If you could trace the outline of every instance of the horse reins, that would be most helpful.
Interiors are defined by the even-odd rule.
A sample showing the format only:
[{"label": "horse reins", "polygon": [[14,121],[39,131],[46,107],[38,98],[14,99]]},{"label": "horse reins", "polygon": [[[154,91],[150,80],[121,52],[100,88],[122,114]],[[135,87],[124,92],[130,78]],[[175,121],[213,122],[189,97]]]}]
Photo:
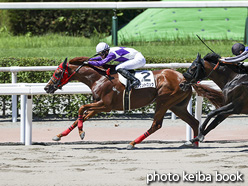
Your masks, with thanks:
[{"label": "horse reins", "polygon": [[[60,69],[61,69],[62,73],[60,77],[61,78],[57,78],[54,74],[52,77],[54,77],[57,81],[56,83],[51,77],[51,80],[54,84],[55,87],[59,89],[61,89],[62,85],[66,84],[71,78],[73,75],[79,71],[81,67],[85,65],[84,63],[78,67],[64,82],[65,83],[60,84],[62,77],[63,77],[66,70],[67,69],[65,68],[69,66],[67,64],[66,67],[64,68],[57,67]],[[105,71],[108,76],[109,74],[110,69],[109,69]],[[88,59],[90,59],[100,54],[95,54]],[[104,71],[103,69],[97,68],[98,69]],[[66,59],[67,61],[67,58]]]},{"label": "horse reins", "polygon": [[[208,75],[209,76],[207,76],[203,79],[208,79],[213,72],[218,68],[219,68],[220,64],[220,61],[219,60],[217,64],[216,64]],[[204,66],[204,68],[205,68],[205,67]]]},{"label": "horse reins", "polygon": [[[55,82],[51,77],[51,81],[55,84],[54,86],[59,89],[61,89],[61,87],[69,81],[75,73],[76,73],[85,65],[87,64],[83,64],[79,66],[78,66],[76,70],[66,79],[65,80],[65,81],[60,84],[61,80],[64,75],[64,73],[69,73],[67,72],[66,72],[66,68],[63,68],[57,67],[62,70],[62,74],[61,74],[60,78],[57,78],[54,74],[53,77],[57,80],[59,81]],[[109,77],[110,73],[110,68],[107,69],[107,70],[100,68],[96,66],[93,67],[101,71],[106,73]],[[65,66],[68,67],[68,65]]]},{"label": "horse reins", "polygon": [[[209,77],[213,72],[214,71],[219,67],[221,63],[226,64],[231,64],[227,62],[225,62],[218,60],[218,63],[214,66],[212,70],[208,75],[208,76],[201,80],[200,81],[204,80],[208,78],[209,78]],[[196,34],[196,35],[201,42],[212,52],[216,54],[205,42],[201,39],[199,35]],[[236,63],[235,65],[237,65]]]},{"label": "horse reins", "polygon": [[213,67],[211,71],[206,77],[201,80],[199,80],[199,82],[203,80],[208,79],[213,72],[217,69],[219,68],[220,64],[228,64],[226,65],[230,64],[228,65],[234,65],[239,66],[237,64],[229,63],[230,62],[225,62],[218,60],[218,63]]}]

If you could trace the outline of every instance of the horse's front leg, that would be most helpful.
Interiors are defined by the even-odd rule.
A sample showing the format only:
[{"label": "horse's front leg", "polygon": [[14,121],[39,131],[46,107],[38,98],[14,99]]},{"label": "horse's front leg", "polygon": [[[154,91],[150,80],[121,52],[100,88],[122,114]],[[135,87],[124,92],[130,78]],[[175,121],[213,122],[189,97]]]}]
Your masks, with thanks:
[{"label": "horse's front leg", "polygon": [[[78,127],[78,118],[73,124],[64,131],[61,133],[57,135],[52,139],[55,141],[60,141],[62,137],[66,136],[75,128],[76,128],[77,125]],[[89,111],[91,112],[86,113],[88,112],[84,113],[84,115],[83,120],[85,121],[89,118],[96,114],[94,111]]]},{"label": "horse's front leg", "polygon": [[83,131],[83,122],[87,120],[92,117],[98,113],[97,111],[91,111],[87,112],[82,114],[84,115],[80,115],[79,113],[79,118],[77,120],[77,124],[79,132],[79,135],[82,140],[84,139],[85,135],[85,131]]},{"label": "horse's front leg", "polygon": [[[213,129],[224,120],[228,117],[228,115],[232,114],[237,112],[233,103],[230,103],[226,105],[217,109],[216,110],[211,112],[203,123],[200,127],[200,131],[199,135],[195,138],[189,141],[192,143],[199,141],[201,142],[203,141],[205,136],[209,131]],[[217,116],[210,124],[207,129],[206,131],[205,129],[206,127],[211,118],[215,117],[216,116]]]},{"label": "horse's front leg", "polygon": [[[81,106],[78,112],[78,120],[77,124],[79,132],[81,139],[84,139],[85,133],[83,130],[83,122],[96,114],[100,112],[109,112],[111,109],[105,106],[103,102],[104,101],[98,101],[98,102],[85,105]],[[86,110],[90,113],[89,114],[85,116],[84,113]]]}]

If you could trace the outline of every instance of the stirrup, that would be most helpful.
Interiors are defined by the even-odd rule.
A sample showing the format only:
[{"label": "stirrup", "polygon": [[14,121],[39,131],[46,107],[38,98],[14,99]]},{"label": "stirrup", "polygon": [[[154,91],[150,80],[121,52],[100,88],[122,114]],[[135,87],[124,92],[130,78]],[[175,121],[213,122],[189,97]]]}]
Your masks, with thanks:
[{"label": "stirrup", "polygon": [[138,80],[136,80],[132,82],[130,86],[130,88],[135,88],[139,86],[140,85],[140,81]]}]

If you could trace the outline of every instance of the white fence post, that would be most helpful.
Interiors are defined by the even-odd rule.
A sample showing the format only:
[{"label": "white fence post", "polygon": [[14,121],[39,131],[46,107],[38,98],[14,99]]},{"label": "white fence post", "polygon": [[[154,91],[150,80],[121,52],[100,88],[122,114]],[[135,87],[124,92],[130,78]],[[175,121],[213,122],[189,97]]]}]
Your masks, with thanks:
[{"label": "white fence post", "polygon": [[[192,137],[192,130],[190,126],[188,125],[186,125],[186,140],[189,141]],[[187,109],[190,114],[192,115],[192,96],[191,98],[188,105]]]},{"label": "white fence post", "polygon": [[32,95],[28,95],[27,97],[26,112],[26,118],[25,133],[25,145],[32,145]]},{"label": "white fence post", "polygon": [[199,122],[199,124],[201,124],[201,120],[202,110],[203,97],[199,96],[196,92],[196,98],[195,113],[195,117]]},{"label": "white fence post", "polygon": [[175,115],[172,111],[171,116],[172,121],[173,120],[176,120],[176,113]]},{"label": "white fence post", "polygon": [[25,130],[26,116],[26,112],[27,96],[25,95],[21,95],[21,115],[20,130],[20,142],[24,144],[25,142]]},{"label": "white fence post", "polygon": [[[12,95],[12,122],[17,122],[17,95]],[[17,82],[17,74],[16,72],[12,72],[12,84],[18,83]]]}]

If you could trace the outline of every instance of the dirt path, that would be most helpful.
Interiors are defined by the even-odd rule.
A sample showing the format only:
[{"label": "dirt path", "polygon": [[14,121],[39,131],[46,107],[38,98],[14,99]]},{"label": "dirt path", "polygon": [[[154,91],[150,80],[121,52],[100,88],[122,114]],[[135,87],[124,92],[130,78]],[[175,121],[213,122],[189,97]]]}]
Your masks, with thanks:
[{"label": "dirt path", "polygon": [[[195,149],[184,149],[179,147],[180,143],[148,143],[140,144],[136,149],[131,151],[126,150],[126,144],[91,144],[69,145],[53,145],[43,146],[39,145],[27,146],[0,146],[0,152],[1,156],[0,165],[0,185],[26,185],[71,185],[75,186],[88,185],[145,185],[149,182],[153,185],[191,185],[194,181],[197,185],[205,183],[207,185],[228,185],[243,186],[247,185],[248,177],[248,167],[247,163],[248,151],[248,142],[218,143],[202,143],[201,148]],[[218,182],[222,177],[233,180],[229,182]],[[169,181],[169,174],[171,174],[171,181]]]}]

